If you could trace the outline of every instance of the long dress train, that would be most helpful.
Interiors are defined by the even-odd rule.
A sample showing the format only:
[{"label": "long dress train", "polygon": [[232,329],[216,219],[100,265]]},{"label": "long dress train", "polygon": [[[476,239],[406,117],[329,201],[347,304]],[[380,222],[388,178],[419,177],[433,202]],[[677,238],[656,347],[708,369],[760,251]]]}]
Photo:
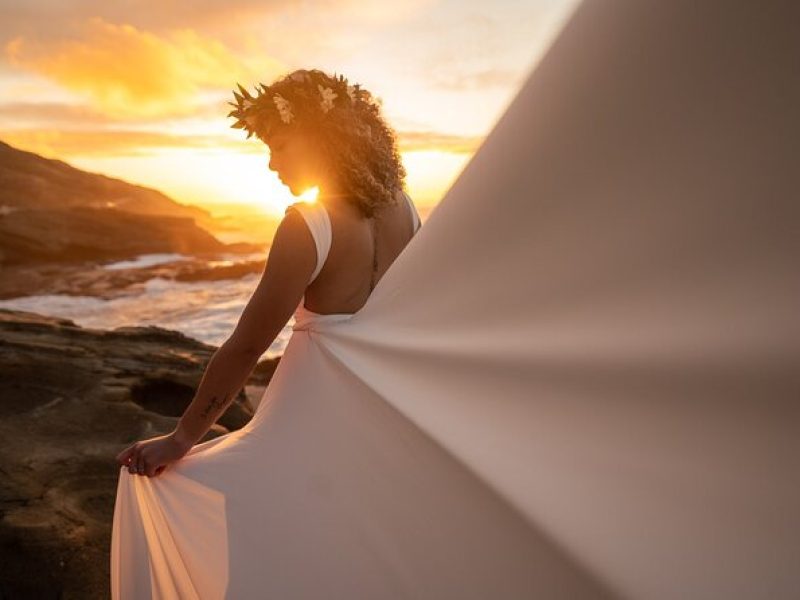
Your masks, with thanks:
[{"label": "long dress train", "polygon": [[366,305],[354,315],[317,315],[298,310],[293,336],[252,421],[243,429],[201,444],[155,479],[120,472],[112,546],[112,591],[115,598],[581,598],[612,596],[643,598],[792,598],[798,593],[800,412],[800,318],[797,139],[800,96],[797,3],[600,0],[582,3],[456,182],[378,284]]}]

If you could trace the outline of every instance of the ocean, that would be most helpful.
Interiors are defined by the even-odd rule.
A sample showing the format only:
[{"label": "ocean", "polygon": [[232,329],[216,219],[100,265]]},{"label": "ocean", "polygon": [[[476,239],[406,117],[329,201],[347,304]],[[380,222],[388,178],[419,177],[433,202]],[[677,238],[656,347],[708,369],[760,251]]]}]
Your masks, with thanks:
[{"label": "ocean", "polygon": [[[258,284],[260,274],[252,273],[237,279],[209,280],[185,282],[158,277],[149,278],[142,286],[133,287],[131,293],[112,299],[61,294],[29,296],[0,300],[0,307],[23,310],[71,319],[79,326],[108,329],[124,326],[154,325],[179,331],[190,337],[218,346],[232,333],[245,306]],[[145,254],[129,260],[106,264],[99,268],[111,270],[139,268],[190,259],[179,254]],[[261,358],[272,358],[282,354],[291,335],[294,319],[290,318],[287,324]],[[221,260],[209,261],[209,265],[221,266],[267,257],[263,255],[230,255]]]}]

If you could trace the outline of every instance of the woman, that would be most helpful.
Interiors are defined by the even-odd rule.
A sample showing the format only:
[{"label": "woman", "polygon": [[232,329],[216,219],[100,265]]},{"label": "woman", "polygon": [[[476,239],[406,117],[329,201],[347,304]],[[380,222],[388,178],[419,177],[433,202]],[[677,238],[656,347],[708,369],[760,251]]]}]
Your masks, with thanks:
[{"label": "woman", "polygon": [[133,474],[155,477],[171,463],[183,457],[210,429],[242,387],[255,365],[293,314],[297,321],[315,315],[354,314],[365,304],[378,280],[404,248],[421,223],[412,202],[402,188],[405,171],[396,148],[396,137],[381,115],[379,105],[368,91],[317,70],[297,70],[261,91],[255,99],[240,86],[243,95],[235,94],[239,103],[231,115],[240,119],[232,126],[258,135],[270,148],[270,167],[295,195],[316,185],[319,191],[316,205],[297,203],[289,207],[275,234],[262,278],[233,332],[212,357],[193,400],[171,433],[133,444],[120,453],[116,459]]},{"label": "woman", "polygon": [[[236,93],[235,128],[245,127],[270,146],[270,167],[295,194],[315,185],[319,190],[316,203],[296,202],[288,208],[275,233],[264,272],[233,333],[212,355],[194,398],[171,433],[134,443],[116,456],[121,468],[112,527],[111,582],[113,598],[246,597],[267,581],[273,590],[300,590],[310,582],[304,575],[290,571],[313,559],[321,529],[309,513],[353,530],[344,515],[327,514],[325,492],[313,494],[326,504],[287,520],[285,511],[299,507],[297,493],[317,478],[321,460],[299,463],[313,445],[326,439],[313,431],[319,422],[334,425],[345,409],[319,403],[321,392],[302,388],[305,382],[323,379],[312,335],[317,328],[351,319],[364,307],[378,282],[421,225],[410,197],[402,190],[404,174],[394,133],[381,116],[379,104],[367,91],[317,70],[299,70],[262,89],[257,97]],[[198,444],[244,384],[256,363],[293,315],[293,335],[252,420],[244,428]],[[290,559],[284,540],[295,540],[300,553],[287,568],[264,569],[259,560],[273,551],[277,561]],[[344,441],[363,427],[354,422],[337,428]],[[336,452],[319,447],[319,455],[333,457]],[[321,556],[315,560],[332,566],[337,561]],[[299,539],[304,538],[312,547],[300,550]],[[281,499],[274,486],[283,478]],[[293,486],[286,477],[304,477]],[[341,472],[340,482],[345,486],[348,474]],[[348,419],[360,413],[347,410]]]}]

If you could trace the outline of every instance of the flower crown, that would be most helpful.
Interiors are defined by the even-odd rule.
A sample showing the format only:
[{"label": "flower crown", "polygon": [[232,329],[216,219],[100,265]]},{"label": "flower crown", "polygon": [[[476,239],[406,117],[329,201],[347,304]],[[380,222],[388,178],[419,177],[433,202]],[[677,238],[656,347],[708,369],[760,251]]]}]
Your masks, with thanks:
[{"label": "flower crown", "polygon": [[[342,75],[331,78],[320,71],[298,70],[272,86],[261,84],[256,85],[257,94],[253,96],[237,82],[241,94],[233,92],[236,102],[227,102],[236,108],[227,115],[238,119],[230,128],[242,128],[248,132],[247,139],[252,135],[262,136],[268,134],[279,118],[281,122],[287,125],[295,121],[300,113],[307,117],[311,111],[317,110],[324,116],[335,107],[355,109],[361,94],[365,93],[358,84],[350,85]],[[290,99],[275,90],[281,89]],[[324,86],[320,81],[330,84]],[[293,84],[287,87],[286,82]]]}]

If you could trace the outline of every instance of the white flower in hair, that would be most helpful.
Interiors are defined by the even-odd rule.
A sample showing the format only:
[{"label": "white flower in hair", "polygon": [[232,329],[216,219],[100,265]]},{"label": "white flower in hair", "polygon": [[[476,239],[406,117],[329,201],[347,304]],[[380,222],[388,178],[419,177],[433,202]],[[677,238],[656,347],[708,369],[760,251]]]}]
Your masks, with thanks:
[{"label": "white flower in hair", "polygon": [[333,106],[333,101],[337,96],[331,88],[327,87],[323,88],[319,83],[318,88],[322,97],[322,101],[320,103],[321,108],[324,113],[327,113]]},{"label": "white flower in hair", "polygon": [[273,100],[280,114],[281,120],[285,123],[290,123],[294,116],[291,111],[291,106],[288,100],[284,99],[280,94],[276,94],[273,96]]}]

